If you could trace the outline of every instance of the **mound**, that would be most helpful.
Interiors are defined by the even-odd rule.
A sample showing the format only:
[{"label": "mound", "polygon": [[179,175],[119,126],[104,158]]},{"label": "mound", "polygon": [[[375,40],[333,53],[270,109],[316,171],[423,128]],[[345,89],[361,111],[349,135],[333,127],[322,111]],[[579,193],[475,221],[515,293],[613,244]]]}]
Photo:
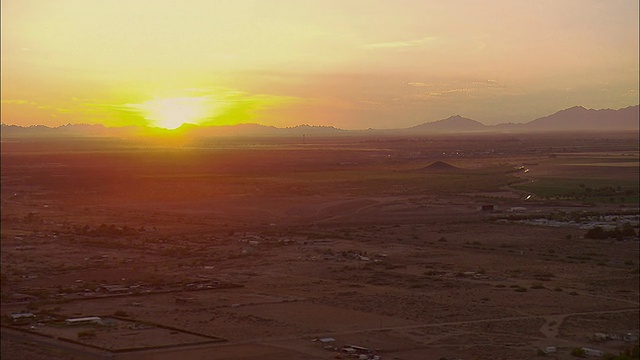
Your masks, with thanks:
[{"label": "mound", "polygon": [[457,171],[462,170],[462,169],[441,161],[437,161],[425,167],[420,169],[421,170],[425,171],[438,172],[446,172]]}]

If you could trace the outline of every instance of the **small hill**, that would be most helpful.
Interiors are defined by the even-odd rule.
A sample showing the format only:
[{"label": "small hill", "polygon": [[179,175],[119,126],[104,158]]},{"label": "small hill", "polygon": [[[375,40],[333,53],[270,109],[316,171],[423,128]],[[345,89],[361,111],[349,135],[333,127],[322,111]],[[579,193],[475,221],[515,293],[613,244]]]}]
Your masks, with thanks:
[{"label": "small hill", "polygon": [[459,114],[445,119],[426,123],[409,128],[411,130],[415,131],[438,132],[458,132],[479,131],[486,130],[487,126],[477,121],[467,118],[461,117]]},{"label": "small hill", "polygon": [[462,170],[462,169],[444,162],[440,161],[437,161],[427,166],[420,169],[421,171],[436,172],[453,172]]}]

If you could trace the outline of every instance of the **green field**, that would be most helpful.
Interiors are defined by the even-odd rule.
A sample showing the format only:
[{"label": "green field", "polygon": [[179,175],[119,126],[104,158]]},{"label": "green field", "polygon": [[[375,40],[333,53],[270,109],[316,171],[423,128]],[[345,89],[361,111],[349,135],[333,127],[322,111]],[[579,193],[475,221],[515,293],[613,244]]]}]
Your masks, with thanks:
[{"label": "green field", "polygon": [[639,184],[634,180],[616,179],[577,179],[555,178],[543,178],[533,182],[514,186],[515,189],[530,192],[540,197],[552,199],[569,199],[582,200],[586,202],[638,203]]}]

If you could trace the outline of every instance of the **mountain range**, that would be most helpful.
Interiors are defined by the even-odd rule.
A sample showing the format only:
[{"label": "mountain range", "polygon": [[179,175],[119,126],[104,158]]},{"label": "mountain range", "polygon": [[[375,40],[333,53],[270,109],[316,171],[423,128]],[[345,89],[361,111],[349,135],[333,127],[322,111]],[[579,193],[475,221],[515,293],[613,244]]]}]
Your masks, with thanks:
[{"label": "mountain range", "polygon": [[[190,124],[185,124],[177,130],[182,134],[193,137],[240,136],[300,136],[304,135],[327,136],[362,135],[415,135],[484,132],[507,132],[520,133],[533,132],[632,131],[639,131],[639,106],[636,105],[616,110],[608,109],[593,110],[578,106],[562,110],[550,115],[519,124],[505,123],[494,125],[485,125],[480,122],[457,115],[407,128],[395,129],[344,130],[331,126],[319,126],[301,125],[293,127],[280,128],[255,124],[243,124],[223,126],[201,126]],[[41,125],[24,127],[2,124],[1,131],[2,138],[21,137],[62,137],[81,136],[104,137],[133,137],[151,134],[171,134],[171,130],[139,126],[109,127],[99,124],[70,124],[57,127],[49,127]]]}]

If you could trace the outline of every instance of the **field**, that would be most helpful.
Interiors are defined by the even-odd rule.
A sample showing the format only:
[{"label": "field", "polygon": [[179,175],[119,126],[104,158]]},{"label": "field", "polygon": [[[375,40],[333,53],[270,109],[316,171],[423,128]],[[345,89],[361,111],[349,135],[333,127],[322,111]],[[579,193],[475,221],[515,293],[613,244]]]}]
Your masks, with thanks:
[{"label": "field", "polygon": [[[639,287],[638,236],[594,240],[585,236],[591,226],[638,228],[638,134],[524,135],[507,134],[416,138],[262,138],[204,141],[186,144],[146,143],[113,139],[2,139],[2,356],[9,358],[54,359],[86,359],[109,357],[116,359],[318,359],[350,358],[351,354],[388,359],[531,359],[549,346],[557,349],[546,358],[572,360],[571,350],[587,346],[614,355],[638,345]],[[100,324],[64,325],[67,318],[100,316]],[[596,333],[614,335],[602,340]]]}]

